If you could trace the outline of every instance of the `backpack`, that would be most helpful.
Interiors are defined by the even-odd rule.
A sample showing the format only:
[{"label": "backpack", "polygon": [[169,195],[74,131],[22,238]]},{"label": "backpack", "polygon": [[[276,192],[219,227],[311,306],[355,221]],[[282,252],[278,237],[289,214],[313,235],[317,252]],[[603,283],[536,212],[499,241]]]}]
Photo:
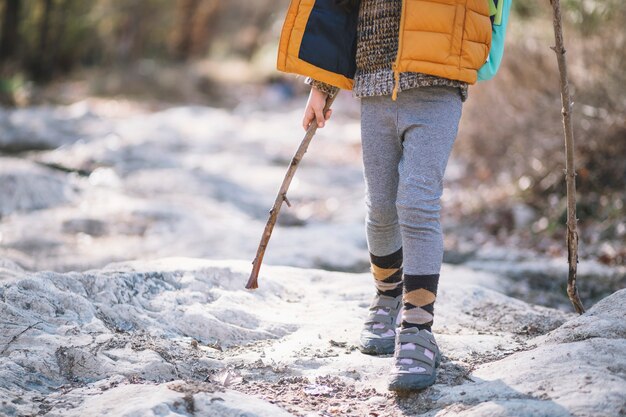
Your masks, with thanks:
[{"label": "backpack", "polygon": [[490,51],[486,63],[478,70],[478,81],[484,81],[492,79],[496,74],[500,66],[503,57],[506,32],[512,0],[487,0],[489,4],[492,21],[492,39]]}]

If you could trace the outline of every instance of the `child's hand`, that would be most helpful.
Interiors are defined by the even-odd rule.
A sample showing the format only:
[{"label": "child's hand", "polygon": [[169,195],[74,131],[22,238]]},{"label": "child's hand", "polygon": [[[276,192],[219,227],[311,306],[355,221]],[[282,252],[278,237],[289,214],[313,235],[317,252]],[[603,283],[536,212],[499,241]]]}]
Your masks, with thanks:
[{"label": "child's hand", "polygon": [[325,121],[330,119],[332,112],[331,108],[326,112],[325,117],[322,117],[323,110],[326,104],[327,94],[320,91],[312,86],[305,110],[302,125],[304,130],[308,130],[311,123],[317,121],[319,128],[323,128],[325,124]]}]

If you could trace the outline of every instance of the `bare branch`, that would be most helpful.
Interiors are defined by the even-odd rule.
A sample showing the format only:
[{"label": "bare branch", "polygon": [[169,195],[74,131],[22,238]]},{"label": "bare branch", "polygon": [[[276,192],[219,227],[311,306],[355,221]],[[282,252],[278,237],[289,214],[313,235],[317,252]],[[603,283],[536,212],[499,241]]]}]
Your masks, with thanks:
[{"label": "bare branch", "polygon": [[[286,195],[291,182],[294,176],[299,164],[307,150],[310,143],[317,130],[317,123],[315,120],[308,129],[297,151],[292,159],[284,179],[272,208],[269,212],[270,216],[268,220],[259,245],[256,256],[253,262],[253,268],[249,279],[245,289],[254,289],[258,288],[258,276],[264,255],[266,249],[283,202],[286,202],[289,207],[292,207]],[[327,98],[325,107],[322,114],[325,114],[330,108],[336,96]]]},{"label": "bare branch", "polygon": [[574,142],[572,114],[572,102],[569,87],[567,64],[565,56],[566,52],[564,46],[560,0],[550,0],[553,10],[553,21],[556,45],[550,48],[556,52],[560,77],[561,95],[566,157],[566,164],[565,175],[567,190],[567,241],[569,269],[568,274],[567,294],[576,311],[580,314],[586,312],[579,297],[577,286],[578,242],[576,207],[576,192],[574,150]]}]

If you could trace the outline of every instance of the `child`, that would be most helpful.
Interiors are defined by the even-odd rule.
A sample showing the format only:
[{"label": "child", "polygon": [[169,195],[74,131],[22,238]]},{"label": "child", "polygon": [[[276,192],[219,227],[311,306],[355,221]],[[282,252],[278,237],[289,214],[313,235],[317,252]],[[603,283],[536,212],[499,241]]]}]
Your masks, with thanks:
[{"label": "child", "polygon": [[487,59],[491,38],[488,0],[316,0],[294,0],[290,8],[281,39],[278,66],[280,70],[308,75],[307,81],[312,87],[303,120],[305,130],[315,121],[322,128],[332,112],[322,115],[327,96],[337,94],[339,88],[352,89],[355,96],[361,99],[361,128],[367,213],[366,220],[366,235],[376,292],[360,338],[361,352],[375,355],[395,353],[388,389],[398,391],[422,389],[434,383],[440,354],[431,330],[443,250],[443,241],[439,218],[443,176],[456,135],[463,102],[467,97],[468,84],[475,84],[477,71]]}]

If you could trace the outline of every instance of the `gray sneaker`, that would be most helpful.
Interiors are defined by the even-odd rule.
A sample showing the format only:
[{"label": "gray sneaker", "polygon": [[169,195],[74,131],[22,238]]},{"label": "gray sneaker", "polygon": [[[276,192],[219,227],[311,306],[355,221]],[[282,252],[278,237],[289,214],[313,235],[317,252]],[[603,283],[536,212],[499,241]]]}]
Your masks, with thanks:
[{"label": "gray sneaker", "polygon": [[388,386],[389,390],[394,391],[410,391],[423,389],[435,383],[436,377],[436,369],[439,365],[441,356],[433,334],[427,330],[420,330],[416,328],[406,328],[398,331],[394,357],[394,364]]},{"label": "gray sneaker", "polygon": [[395,298],[376,294],[369,308],[369,315],[364,324],[360,338],[360,344],[359,348],[362,353],[376,355],[393,354],[395,347],[396,329],[399,324],[400,312],[402,305],[402,294]]}]

